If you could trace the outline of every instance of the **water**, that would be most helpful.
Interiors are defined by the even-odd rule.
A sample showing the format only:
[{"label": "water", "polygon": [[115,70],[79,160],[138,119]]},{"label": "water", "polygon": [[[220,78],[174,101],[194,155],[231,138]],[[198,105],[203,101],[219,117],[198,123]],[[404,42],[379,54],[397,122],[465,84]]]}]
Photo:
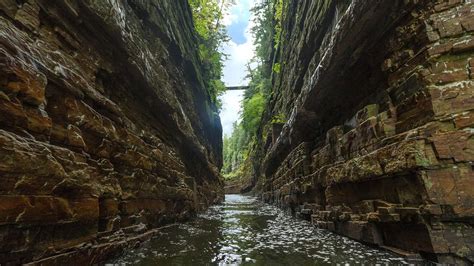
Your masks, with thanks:
[{"label": "water", "polygon": [[260,202],[252,197],[237,195],[226,195],[225,202],[221,205],[211,207],[207,212],[190,222],[166,228],[153,239],[138,249],[128,251],[119,258],[110,262],[116,264],[151,265],[225,265],[229,264],[238,265],[315,265],[338,264],[342,265],[365,264],[407,264],[404,259],[388,252],[369,247],[344,237],[336,235],[327,231],[315,228],[308,222],[294,218],[284,213],[280,209]]}]

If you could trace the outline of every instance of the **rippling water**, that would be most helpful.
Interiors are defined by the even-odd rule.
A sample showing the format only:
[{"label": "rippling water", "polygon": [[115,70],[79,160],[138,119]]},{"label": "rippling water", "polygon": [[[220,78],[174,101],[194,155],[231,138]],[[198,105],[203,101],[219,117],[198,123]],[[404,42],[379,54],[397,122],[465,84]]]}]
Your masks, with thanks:
[{"label": "rippling water", "polygon": [[191,222],[166,228],[152,240],[139,249],[129,251],[110,263],[117,264],[150,265],[224,265],[228,264],[259,265],[279,265],[370,264],[406,264],[403,258],[390,253],[369,247],[344,237],[339,236],[324,230],[316,229],[309,223],[292,217],[284,213],[280,209],[260,202],[252,197],[237,195],[226,195],[225,202],[221,205],[211,207],[208,211]]}]

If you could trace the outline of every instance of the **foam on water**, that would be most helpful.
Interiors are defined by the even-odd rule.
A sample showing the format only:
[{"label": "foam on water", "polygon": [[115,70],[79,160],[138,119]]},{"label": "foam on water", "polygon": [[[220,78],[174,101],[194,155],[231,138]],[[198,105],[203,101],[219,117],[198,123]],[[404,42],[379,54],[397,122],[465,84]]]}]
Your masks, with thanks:
[{"label": "foam on water", "polygon": [[111,263],[118,264],[159,265],[225,265],[229,264],[238,265],[310,265],[333,264],[345,265],[362,264],[408,264],[404,259],[388,252],[372,248],[342,236],[336,235],[325,230],[316,229],[308,222],[294,218],[275,207],[260,202],[252,197],[237,195],[227,195],[224,204],[211,207],[207,212],[200,215],[193,221],[164,229],[158,236],[137,250],[130,250]]}]

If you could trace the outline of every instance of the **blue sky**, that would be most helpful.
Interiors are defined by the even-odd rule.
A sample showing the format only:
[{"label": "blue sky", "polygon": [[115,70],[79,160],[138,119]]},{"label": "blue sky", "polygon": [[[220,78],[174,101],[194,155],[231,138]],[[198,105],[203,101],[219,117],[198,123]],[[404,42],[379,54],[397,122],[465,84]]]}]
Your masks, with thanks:
[{"label": "blue sky", "polygon": [[[254,6],[255,0],[236,0],[234,5],[230,8],[224,19],[224,23],[227,27],[227,31],[231,40],[221,48],[228,56],[228,60],[224,63],[223,78],[224,83],[228,86],[234,86],[247,85],[249,81],[245,79],[246,74],[246,65],[254,55],[253,37],[249,31],[252,26],[252,22],[250,9]],[[241,102],[243,95],[243,91],[229,91],[222,96],[223,106],[220,116],[223,127],[223,131],[224,135],[231,135],[233,123],[239,119],[239,115],[241,108]]]},{"label": "blue sky", "polygon": [[244,44],[247,40],[244,34],[245,32],[245,28],[247,27],[248,23],[249,22],[243,21],[238,21],[228,26],[227,28],[228,34],[233,37],[231,37],[233,42],[237,44]]},{"label": "blue sky", "polygon": [[250,8],[251,8],[250,4],[253,4],[248,0],[241,0],[231,7],[229,11],[229,14],[226,19],[227,29],[229,35],[234,43],[239,44],[244,44],[247,40],[245,33],[246,29],[249,24],[250,16]]}]

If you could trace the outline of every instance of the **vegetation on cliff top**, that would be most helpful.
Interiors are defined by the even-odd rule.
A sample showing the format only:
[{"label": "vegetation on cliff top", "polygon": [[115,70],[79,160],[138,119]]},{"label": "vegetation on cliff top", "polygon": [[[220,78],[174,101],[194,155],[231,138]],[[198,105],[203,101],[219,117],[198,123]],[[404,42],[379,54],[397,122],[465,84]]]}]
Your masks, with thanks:
[{"label": "vegetation on cliff top", "polygon": [[242,106],[241,119],[239,123],[235,123],[233,133],[230,137],[224,136],[224,164],[222,172],[226,179],[231,179],[245,175],[244,169],[250,169],[246,165],[251,164],[249,156],[256,140],[258,128],[260,127],[262,115],[271,96],[272,90],[272,76],[279,73],[280,63],[275,61],[275,54],[278,49],[281,29],[282,14],[286,1],[282,0],[266,0],[256,4],[252,11],[254,15],[255,25],[252,29],[255,39],[256,54],[248,66],[249,87],[245,92]]},{"label": "vegetation on cliff top", "polygon": [[204,79],[205,85],[208,90],[212,100],[220,110],[221,104],[219,97],[226,89],[224,84],[221,80],[223,69],[223,63],[225,59],[225,54],[219,50],[221,45],[228,40],[228,37],[222,22],[224,13],[233,2],[233,0],[188,0],[190,6],[192,10],[195,28],[199,38],[199,55],[204,68]]}]

